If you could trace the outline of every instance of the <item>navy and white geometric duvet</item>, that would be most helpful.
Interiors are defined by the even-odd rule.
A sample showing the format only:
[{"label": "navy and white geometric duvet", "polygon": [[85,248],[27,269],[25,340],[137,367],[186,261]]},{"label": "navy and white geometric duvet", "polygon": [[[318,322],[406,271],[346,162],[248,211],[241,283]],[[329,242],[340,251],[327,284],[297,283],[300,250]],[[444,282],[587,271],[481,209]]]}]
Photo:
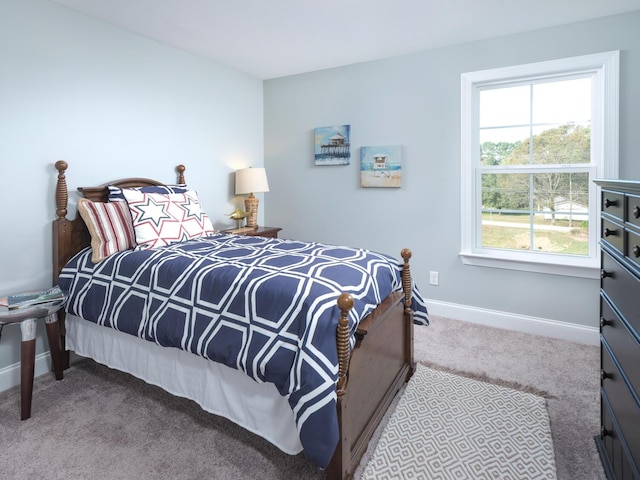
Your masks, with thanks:
[{"label": "navy and white geometric duvet", "polygon": [[[279,239],[218,234],[212,236],[148,250],[119,252],[94,265],[91,261],[91,250],[87,249],[75,256],[63,270],[59,279],[60,287],[69,293],[66,311],[90,321],[128,333],[163,346],[182,349],[242,371],[258,382],[272,382],[289,402],[294,414],[304,452],[309,459],[322,468],[328,465],[338,441],[335,386],[338,374],[336,331],[339,314],[336,301],[340,293],[349,292],[355,301],[350,316],[353,347],[357,324],[393,291],[401,290],[401,262],[388,256],[360,249]],[[415,286],[413,293],[414,322],[428,325],[427,309]]]}]

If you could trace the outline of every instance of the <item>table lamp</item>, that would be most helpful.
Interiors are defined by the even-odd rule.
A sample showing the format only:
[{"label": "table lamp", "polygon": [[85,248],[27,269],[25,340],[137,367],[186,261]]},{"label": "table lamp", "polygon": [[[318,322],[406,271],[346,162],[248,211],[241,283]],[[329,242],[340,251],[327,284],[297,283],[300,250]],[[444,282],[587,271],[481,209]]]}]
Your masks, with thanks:
[{"label": "table lamp", "polygon": [[254,168],[250,167],[236,171],[235,182],[235,191],[236,195],[250,194],[244,201],[245,209],[248,214],[246,220],[247,227],[257,227],[257,217],[259,201],[253,193],[268,192],[269,188],[265,168]]}]

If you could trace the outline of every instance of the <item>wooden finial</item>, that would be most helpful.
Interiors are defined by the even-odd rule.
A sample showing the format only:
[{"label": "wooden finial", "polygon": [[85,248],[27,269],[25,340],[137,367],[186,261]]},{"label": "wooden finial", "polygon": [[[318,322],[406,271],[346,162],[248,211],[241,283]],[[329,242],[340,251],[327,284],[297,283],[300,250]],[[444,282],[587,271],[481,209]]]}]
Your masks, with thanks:
[{"label": "wooden finial", "polygon": [[181,164],[177,166],[176,169],[178,173],[178,184],[186,184],[184,174],[186,167],[183,165]]},{"label": "wooden finial", "polygon": [[56,214],[59,220],[64,219],[67,213],[68,197],[68,193],[66,181],[65,172],[68,167],[68,162],[59,159],[55,164],[58,174],[56,186]]},{"label": "wooden finial", "polygon": [[337,393],[338,397],[342,397],[346,391],[347,381],[347,374],[349,366],[350,356],[349,333],[349,324],[348,315],[354,303],[351,295],[347,293],[343,293],[338,298],[337,303],[341,313],[338,323],[336,339],[337,339],[337,349],[339,369],[337,387]]},{"label": "wooden finial", "polygon": [[342,293],[338,298],[337,302],[340,310],[343,315],[348,315],[348,312],[352,309],[354,304],[353,299],[351,295],[347,293]]}]

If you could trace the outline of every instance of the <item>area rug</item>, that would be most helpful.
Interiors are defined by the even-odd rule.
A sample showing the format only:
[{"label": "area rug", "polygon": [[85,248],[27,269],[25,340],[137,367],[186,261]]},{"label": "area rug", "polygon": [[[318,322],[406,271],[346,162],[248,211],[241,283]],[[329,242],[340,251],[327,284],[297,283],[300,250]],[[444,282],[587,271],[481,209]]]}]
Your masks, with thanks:
[{"label": "area rug", "polygon": [[556,471],[549,419],[545,399],[536,395],[435,370],[419,364],[383,431],[373,454],[362,475],[362,480],[407,479],[499,479],[504,480],[537,479],[556,480]]}]

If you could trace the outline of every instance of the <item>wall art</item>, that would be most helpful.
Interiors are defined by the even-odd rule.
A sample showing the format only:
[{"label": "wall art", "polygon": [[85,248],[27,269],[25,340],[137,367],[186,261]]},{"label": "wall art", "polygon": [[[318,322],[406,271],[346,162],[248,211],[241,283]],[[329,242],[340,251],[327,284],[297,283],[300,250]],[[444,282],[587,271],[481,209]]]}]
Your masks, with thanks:
[{"label": "wall art", "polygon": [[361,183],[361,187],[392,187],[397,188],[401,187],[402,179],[402,147],[398,145],[390,146],[365,146],[360,148],[360,157],[361,163],[360,167]]},{"label": "wall art", "polygon": [[314,139],[315,165],[349,165],[351,157],[350,150],[350,125],[341,125],[343,126],[320,127],[314,129]]}]

